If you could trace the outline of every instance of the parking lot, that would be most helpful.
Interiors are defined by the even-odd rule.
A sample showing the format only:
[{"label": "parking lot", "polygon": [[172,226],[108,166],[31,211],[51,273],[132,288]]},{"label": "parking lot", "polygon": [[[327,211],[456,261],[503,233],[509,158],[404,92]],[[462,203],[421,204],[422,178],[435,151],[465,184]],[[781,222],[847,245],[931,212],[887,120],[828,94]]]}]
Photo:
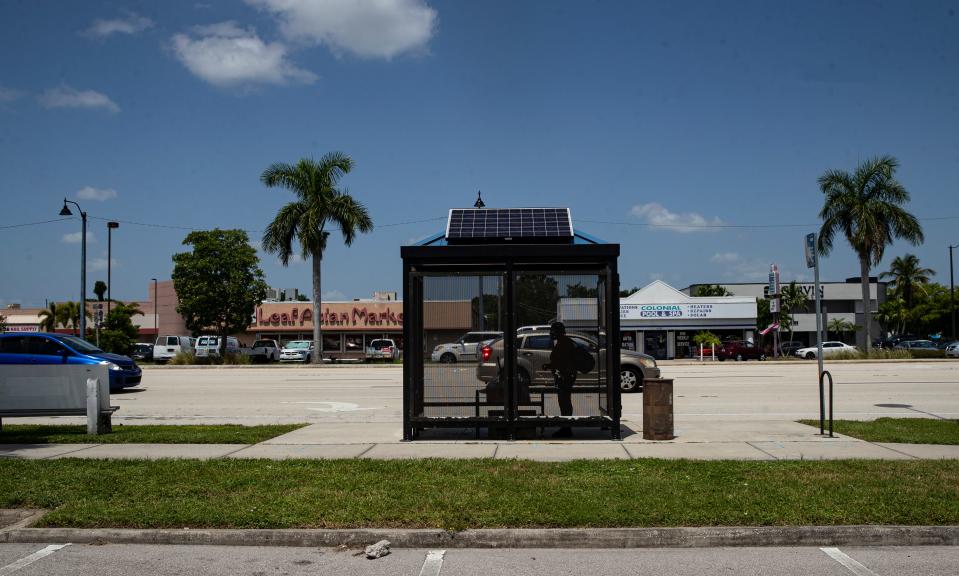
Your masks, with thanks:
[{"label": "parking lot", "polygon": [[[111,402],[120,407],[114,422],[159,423],[229,423],[252,424],[305,422],[398,424],[402,421],[402,368],[398,366],[359,365],[347,366],[277,366],[222,368],[149,367],[144,369],[143,382],[139,388],[112,396]],[[815,362],[762,362],[687,364],[663,362],[663,377],[673,378],[677,434],[686,423],[710,421],[769,422],[818,417],[818,391]],[[883,416],[920,416],[959,417],[959,361],[826,363],[835,378],[835,417],[847,419],[871,419]],[[642,395],[628,394],[623,396],[623,421],[641,422]],[[463,363],[454,367],[467,378],[473,367]]]}]

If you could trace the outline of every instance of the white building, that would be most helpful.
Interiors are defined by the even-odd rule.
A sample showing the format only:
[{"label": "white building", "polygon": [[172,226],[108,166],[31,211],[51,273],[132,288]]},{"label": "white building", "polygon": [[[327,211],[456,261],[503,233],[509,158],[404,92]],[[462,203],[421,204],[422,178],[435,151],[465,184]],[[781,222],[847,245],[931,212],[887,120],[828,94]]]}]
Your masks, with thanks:
[{"label": "white building", "polygon": [[[842,282],[820,282],[820,294],[824,315],[824,329],[830,320],[840,318],[859,326],[863,325],[863,315],[861,281],[858,276]],[[815,298],[814,284],[810,282],[796,283],[806,294],[809,300],[803,311],[792,314],[795,324],[793,328],[793,339],[809,344],[814,344],[816,327],[814,302]],[[767,296],[768,287],[767,283],[728,283],[719,285],[737,297],[763,298]],[[874,276],[869,286],[871,311],[875,314],[880,304],[886,301],[887,283],[878,281]],[[872,331],[873,338],[881,337],[881,327],[873,316]],[[855,344],[860,347],[864,346],[864,332],[860,330],[855,333]],[[683,289],[686,294],[694,293],[699,284],[695,284]],[[788,332],[783,332],[780,339],[787,340]],[[839,339],[839,335],[831,335],[828,337]],[[846,335],[852,340],[852,332]],[[781,282],[782,287],[790,282]]]},{"label": "white building", "polygon": [[733,337],[753,342],[756,328],[757,305],[755,296],[694,297],[658,280],[620,300],[620,329],[623,348],[635,350],[648,354],[658,359],[692,357],[692,339],[699,331],[709,331],[723,338]]}]

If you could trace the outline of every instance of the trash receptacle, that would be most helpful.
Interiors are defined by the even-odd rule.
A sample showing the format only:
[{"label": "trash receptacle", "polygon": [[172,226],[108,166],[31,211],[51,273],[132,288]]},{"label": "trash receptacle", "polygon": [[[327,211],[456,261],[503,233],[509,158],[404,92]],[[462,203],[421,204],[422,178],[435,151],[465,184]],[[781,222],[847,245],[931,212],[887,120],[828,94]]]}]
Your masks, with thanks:
[{"label": "trash receptacle", "polygon": [[673,379],[648,379],[644,381],[643,394],[643,438],[649,440],[670,440],[674,438],[673,429]]}]

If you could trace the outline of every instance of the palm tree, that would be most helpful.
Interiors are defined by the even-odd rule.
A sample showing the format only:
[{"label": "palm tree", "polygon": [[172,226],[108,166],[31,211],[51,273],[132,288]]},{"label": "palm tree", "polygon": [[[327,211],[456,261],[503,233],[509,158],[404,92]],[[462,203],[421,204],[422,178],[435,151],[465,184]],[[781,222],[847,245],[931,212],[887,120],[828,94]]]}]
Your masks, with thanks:
[{"label": "palm tree", "polygon": [[789,331],[789,341],[793,340],[795,324],[793,317],[795,313],[803,311],[808,301],[806,294],[794,281],[789,284],[781,287],[780,304],[781,311],[780,316],[780,325],[785,324]]},{"label": "palm tree", "polygon": [[332,223],[341,233],[347,247],[354,241],[357,231],[365,233],[373,230],[373,224],[365,206],[347,193],[336,188],[340,179],[352,169],[353,163],[350,157],[340,152],[332,152],[323,156],[319,162],[312,159],[302,159],[294,165],[279,163],[272,165],[261,174],[261,181],[268,187],[283,187],[293,192],[298,198],[282,207],[264,233],[262,241],[264,249],[268,252],[278,254],[283,265],[288,265],[290,258],[298,251],[303,259],[312,258],[313,305],[313,338],[316,348],[312,361],[316,365],[322,362],[323,347],[321,325],[321,262],[330,232],[325,226]]},{"label": "palm tree", "polygon": [[869,289],[869,270],[881,261],[885,249],[896,238],[902,238],[917,246],[924,239],[921,227],[916,217],[903,208],[910,196],[905,187],[894,178],[899,161],[890,156],[884,156],[861,163],[853,174],[840,170],[829,170],[817,179],[821,190],[826,196],[820,216],[823,221],[819,235],[818,250],[824,257],[832,250],[836,232],[842,232],[860,260],[865,348],[867,355],[871,348],[871,311]]},{"label": "palm tree", "polygon": [[913,290],[918,289],[923,292],[930,281],[930,276],[935,275],[935,271],[929,268],[924,268],[920,266],[918,257],[912,254],[906,254],[905,256],[897,257],[892,261],[889,271],[880,274],[880,278],[893,278],[892,283],[896,292],[903,297],[907,309],[911,309],[913,302]]},{"label": "palm tree", "polygon": [[99,302],[104,302],[104,296],[107,291],[107,284],[101,280],[97,280],[94,285],[93,291],[96,296]]},{"label": "palm tree", "polygon": [[87,319],[92,319],[92,314],[79,302],[68,301],[60,304],[57,308],[57,319],[59,324],[65,328],[70,328],[74,330],[75,334],[85,338],[87,336],[79,334],[80,319],[81,308]]},{"label": "palm tree", "polygon": [[60,322],[62,315],[59,310],[56,302],[49,302],[48,307],[40,311],[38,315],[40,319],[39,327],[41,331],[51,332],[55,332],[57,326]]},{"label": "palm tree", "polygon": [[836,317],[829,320],[827,324],[827,332],[831,332],[840,334],[840,339],[844,340],[846,332],[855,331],[857,327],[855,324],[843,318]]}]

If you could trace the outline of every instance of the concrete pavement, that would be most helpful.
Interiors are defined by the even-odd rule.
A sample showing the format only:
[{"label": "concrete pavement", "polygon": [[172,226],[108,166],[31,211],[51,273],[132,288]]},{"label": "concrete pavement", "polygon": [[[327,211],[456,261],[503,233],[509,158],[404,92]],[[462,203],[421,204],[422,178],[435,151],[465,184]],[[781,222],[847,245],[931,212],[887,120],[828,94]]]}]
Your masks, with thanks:
[{"label": "concrete pavement", "polygon": [[539,461],[565,461],[579,459],[616,459],[651,458],[707,460],[812,460],[856,459],[959,459],[959,446],[885,443],[873,443],[845,436],[830,438],[818,436],[818,429],[793,422],[717,422],[694,422],[679,430],[674,441],[647,441],[631,429],[625,427],[623,441],[609,441],[605,433],[584,430],[575,432],[582,438],[571,440],[472,440],[472,431],[466,431],[457,439],[444,439],[443,435],[412,442],[400,442],[398,425],[381,423],[359,424],[320,423],[308,426],[255,445],[227,444],[88,444],[0,445],[0,457],[35,459],[86,458],[95,459],[137,459],[182,458],[205,460],[215,458],[253,459],[341,459],[468,458],[525,459]]},{"label": "concrete pavement", "polygon": [[542,549],[461,549],[397,548],[389,556],[369,561],[353,548],[289,548],[269,546],[122,545],[118,544],[53,546],[40,544],[0,544],[0,575],[19,562],[18,576],[56,576],[78,574],[95,574],[106,576],[194,574],[200,576],[287,574],[291,576],[321,574],[355,575],[466,576],[511,576],[597,574],[613,576],[643,574],[668,574],[676,576],[699,576],[705,574],[725,574],[777,576],[823,575],[828,576],[954,576],[959,556],[959,547],[829,546],[742,548],[631,549],[625,550]]}]

